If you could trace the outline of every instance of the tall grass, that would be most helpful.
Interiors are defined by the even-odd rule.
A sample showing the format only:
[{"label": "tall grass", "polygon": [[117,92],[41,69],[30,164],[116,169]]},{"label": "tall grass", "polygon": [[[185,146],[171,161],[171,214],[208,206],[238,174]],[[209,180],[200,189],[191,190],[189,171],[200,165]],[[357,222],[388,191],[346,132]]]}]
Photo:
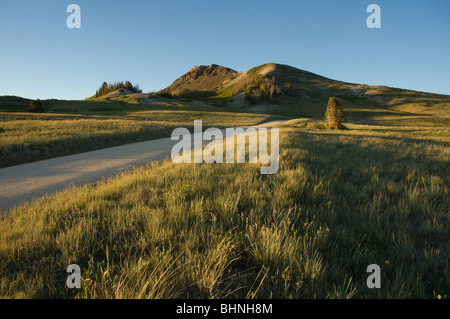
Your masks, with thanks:
[{"label": "tall grass", "polygon": [[[424,135],[378,131],[375,127],[352,125],[349,131],[338,132],[285,126],[280,129],[280,171],[273,175],[260,175],[259,164],[174,164],[167,161],[136,169],[96,184],[66,190],[4,214],[0,221],[0,296],[8,298],[26,297],[73,298],[425,298],[448,297],[450,284],[449,261],[449,157],[448,136]],[[68,290],[65,286],[67,265],[77,263],[82,269],[81,289]],[[368,289],[366,267],[374,263],[381,266],[381,289]]]},{"label": "tall grass", "polygon": [[41,115],[14,113],[0,113],[0,167],[15,165],[40,160],[130,143],[160,138],[169,137],[174,129],[181,126],[191,128],[195,119],[202,119],[205,126],[222,127],[236,125],[253,125],[269,119],[270,115],[240,114],[225,112],[195,111],[190,109],[183,111],[138,111],[121,114],[95,115],[91,116],[86,115],[50,114]]}]

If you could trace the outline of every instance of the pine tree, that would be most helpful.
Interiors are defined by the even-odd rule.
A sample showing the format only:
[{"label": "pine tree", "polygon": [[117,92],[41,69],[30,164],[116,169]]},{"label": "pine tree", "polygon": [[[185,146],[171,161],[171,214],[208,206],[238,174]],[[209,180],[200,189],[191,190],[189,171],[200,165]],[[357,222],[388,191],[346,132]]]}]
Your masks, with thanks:
[{"label": "pine tree", "polygon": [[325,117],[327,122],[328,128],[333,129],[342,129],[346,128],[341,124],[346,121],[346,117],[343,112],[341,105],[340,100],[334,97],[330,97],[328,101],[327,110],[326,109]]},{"label": "pine tree", "polygon": [[132,91],[134,90],[134,88],[131,82],[127,81],[126,81],[124,86],[125,88],[126,89]]}]

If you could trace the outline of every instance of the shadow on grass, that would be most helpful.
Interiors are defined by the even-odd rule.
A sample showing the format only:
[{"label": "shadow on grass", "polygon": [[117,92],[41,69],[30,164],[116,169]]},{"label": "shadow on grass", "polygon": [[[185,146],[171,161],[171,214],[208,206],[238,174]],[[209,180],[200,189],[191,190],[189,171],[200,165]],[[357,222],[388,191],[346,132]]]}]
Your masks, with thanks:
[{"label": "shadow on grass", "polygon": [[[315,221],[330,229],[328,244],[320,250],[328,267],[326,281],[338,281],[351,277],[360,297],[432,298],[435,291],[447,295],[450,284],[449,279],[442,280],[443,274],[448,273],[448,243],[450,239],[448,213],[449,164],[442,149],[449,145],[443,142],[397,137],[332,134],[317,132],[301,132],[295,135],[296,143],[307,153],[300,163],[309,171],[313,181],[312,193],[299,196],[294,203],[312,210]],[[382,289],[369,290],[364,282],[367,278],[366,267],[373,263],[380,265],[382,270]],[[432,251],[439,251],[444,254],[433,254]]]}]

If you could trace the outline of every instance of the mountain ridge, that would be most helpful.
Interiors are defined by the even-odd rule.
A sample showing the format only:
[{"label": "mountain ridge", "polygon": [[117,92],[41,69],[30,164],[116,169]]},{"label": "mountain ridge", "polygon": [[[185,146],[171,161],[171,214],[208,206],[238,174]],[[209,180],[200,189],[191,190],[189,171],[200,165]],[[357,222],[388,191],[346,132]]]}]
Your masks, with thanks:
[{"label": "mountain ridge", "polygon": [[[241,73],[230,68],[215,64],[194,66],[189,71],[178,78],[168,87],[156,93],[136,93],[123,89],[114,91],[99,97],[90,97],[85,101],[102,102],[120,102],[123,106],[133,104],[151,107],[176,104],[206,106],[249,113],[260,113],[296,117],[323,117],[329,97],[333,96],[339,98],[349,119],[390,115],[427,116],[448,119],[450,112],[450,95],[430,93],[378,85],[370,85],[351,83],[332,79],[284,64],[266,63]],[[0,111],[26,111],[30,99],[3,95],[0,99]],[[51,99],[42,101],[51,109],[64,101]]]},{"label": "mountain ridge", "polygon": [[205,65],[195,66],[177,79],[168,87],[160,92],[169,94],[173,96],[181,96],[189,94],[189,92],[209,92],[214,90],[215,88],[239,75],[240,73],[232,69],[215,64],[208,65],[210,66]]},{"label": "mountain ridge", "polygon": [[[239,73],[229,68],[215,65],[194,67],[187,73],[175,80],[172,84],[158,93],[170,98],[182,98],[202,101],[213,106],[230,106],[246,111],[297,115],[322,113],[330,96],[335,96],[343,100],[344,107],[354,110],[360,108],[367,109],[385,109],[389,111],[438,114],[442,115],[450,111],[450,96],[441,94],[430,93],[378,85],[371,85],[352,83],[336,80],[284,64],[268,63],[250,69],[243,73]],[[204,76],[202,72],[212,66],[214,67],[216,77]],[[229,69],[234,72],[222,72]]]}]

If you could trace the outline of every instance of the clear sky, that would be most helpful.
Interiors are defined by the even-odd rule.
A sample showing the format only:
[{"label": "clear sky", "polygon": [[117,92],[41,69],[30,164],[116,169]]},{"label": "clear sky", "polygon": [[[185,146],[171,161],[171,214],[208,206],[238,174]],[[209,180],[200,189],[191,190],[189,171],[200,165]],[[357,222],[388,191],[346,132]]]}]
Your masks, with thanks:
[{"label": "clear sky", "polygon": [[[126,80],[139,84],[143,92],[156,91],[166,87],[192,67],[198,65],[218,64],[243,72],[255,66],[270,62],[286,64],[334,79],[354,83],[389,86],[450,95],[450,1],[446,0],[313,0],[226,0],[183,0],[113,1],[102,0],[6,1],[0,0],[0,95],[15,95],[30,98],[84,99],[94,94],[103,81],[112,82]],[[367,16],[366,8],[371,2],[381,6],[381,29],[369,29],[366,24]],[[81,7],[81,29],[68,29],[66,7],[73,2]]]}]

